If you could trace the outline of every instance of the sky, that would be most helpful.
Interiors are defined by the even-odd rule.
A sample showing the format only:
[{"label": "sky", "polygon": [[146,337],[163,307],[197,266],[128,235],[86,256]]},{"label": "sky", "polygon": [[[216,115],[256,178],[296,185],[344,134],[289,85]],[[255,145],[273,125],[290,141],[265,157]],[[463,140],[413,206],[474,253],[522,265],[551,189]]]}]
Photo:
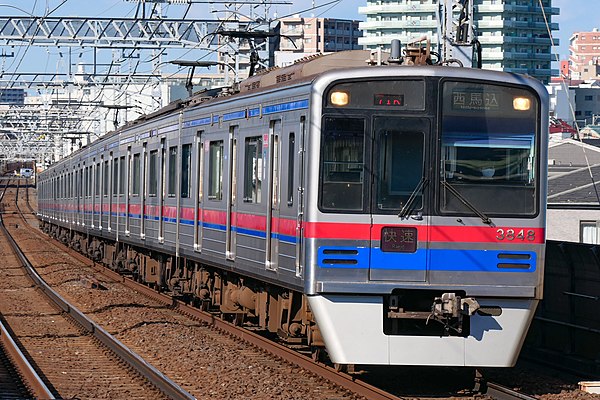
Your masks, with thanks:
[{"label": "sky", "polygon": [[[4,0],[0,0],[0,15],[24,15],[28,13],[41,16],[46,10],[55,10],[52,15],[57,16],[134,16],[138,0]],[[553,22],[559,22],[560,29],[557,35],[561,42],[560,50],[561,56],[565,57],[568,49],[568,40],[573,30],[586,31],[596,27],[600,27],[600,0],[552,0],[552,6],[560,8],[560,15],[553,17]],[[366,0],[279,0],[283,3],[289,3],[289,5],[273,5],[271,11],[271,17],[300,13],[303,17],[311,15],[338,18],[356,19],[360,20],[364,19],[364,15],[358,14],[358,7],[366,6]],[[219,14],[209,12],[210,5],[205,3],[194,4],[189,15],[198,18],[209,18]],[[169,17],[181,16],[185,9],[183,5],[170,5],[165,8]],[[534,4],[538,0],[529,0]]]},{"label": "sky", "polygon": [[[138,3],[142,0],[0,0],[0,16],[15,15],[32,15],[41,16],[48,12],[53,16],[134,17],[138,11]],[[561,41],[555,52],[559,53],[561,59],[567,59],[569,38],[574,31],[588,31],[595,27],[600,27],[600,0],[553,0],[552,5],[560,8],[560,15],[553,17],[552,21],[559,24],[560,30],[552,33]],[[298,13],[302,16],[312,16],[363,20],[365,16],[358,13],[358,8],[366,5],[366,0],[272,0],[287,4],[272,5],[269,18],[281,17]],[[9,59],[3,57],[0,61],[0,68],[3,72],[17,69],[29,72],[34,69],[38,72],[50,72],[65,71],[65,60],[60,53],[65,53],[55,48],[35,49],[27,50],[25,59],[23,55],[23,49],[6,49],[0,47],[1,51],[13,51],[17,56]],[[187,18],[212,19],[222,14],[223,5],[208,4],[208,0],[191,0],[196,3],[188,11]],[[170,18],[181,18],[187,9],[185,5],[163,5],[163,12]],[[239,11],[247,15],[251,13],[249,5]],[[83,62],[90,53],[89,49],[81,53]],[[174,59],[179,56],[172,50],[168,56]],[[530,0],[534,5],[539,0]],[[146,71],[138,71],[149,73],[151,68]],[[45,61],[40,63],[40,57]],[[79,62],[74,58],[73,63]]]}]

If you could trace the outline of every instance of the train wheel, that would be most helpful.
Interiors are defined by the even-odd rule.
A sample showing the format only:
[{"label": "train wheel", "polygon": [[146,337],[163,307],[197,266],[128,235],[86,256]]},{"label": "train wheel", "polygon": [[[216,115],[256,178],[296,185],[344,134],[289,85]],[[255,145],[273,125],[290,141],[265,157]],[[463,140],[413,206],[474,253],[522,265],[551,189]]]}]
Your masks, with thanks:
[{"label": "train wheel", "polygon": [[347,372],[347,366],[346,364],[342,364],[334,363],[334,369],[338,372]]}]

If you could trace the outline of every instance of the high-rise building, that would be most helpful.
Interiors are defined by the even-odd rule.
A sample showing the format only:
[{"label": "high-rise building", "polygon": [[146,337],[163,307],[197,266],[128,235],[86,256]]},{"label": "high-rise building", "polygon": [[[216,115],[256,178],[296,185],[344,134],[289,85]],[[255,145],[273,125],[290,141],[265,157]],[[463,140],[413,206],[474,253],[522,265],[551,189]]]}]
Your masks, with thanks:
[{"label": "high-rise building", "polygon": [[24,89],[14,88],[2,88],[0,91],[0,104],[19,105],[23,105],[25,100],[26,94]]},{"label": "high-rise building", "polygon": [[321,53],[360,49],[358,39],[361,35],[359,28],[359,21],[340,19],[307,17],[294,16],[296,17],[288,17],[280,20],[280,32],[282,36],[280,47],[280,51],[287,51],[307,53]]},{"label": "high-rise building", "polygon": [[281,57],[290,62],[307,55],[348,50],[362,49],[357,40],[362,33],[359,29],[359,21],[342,19],[307,17],[297,15],[280,19],[270,28],[281,36],[272,35],[267,38],[255,38],[251,47],[249,40],[243,38],[242,34],[247,31],[260,35],[261,31],[268,31],[264,25],[258,30],[253,22],[246,19],[236,22],[226,22],[226,30],[236,30],[241,32],[236,36],[242,38],[235,43],[227,37],[219,38],[222,48],[219,52],[218,59],[221,64],[219,71],[223,74],[229,74],[228,80],[234,79],[234,70],[238,80],[245,78],[249,75],[251,55],[253,49],[263,64],[261,65],[276,66],[277,53],[283,53],[286,57]]},{"label": "high-rise building", "polygon": [[[559,9],[551,6],[551,0],[541,0],[543,9],[538,1],[526,0],[471,0],[473,4],[473,22],[476,37],[482,45],[482,53],[483,68],[527,74],[547,83],[552,75],[558,75],[558,70],[551,70],[551,62],[555,60],[552,51],[552,42],[549,32],[558,30],[558,24],[551,21],[553,15],[559,15]],[[367,0],[367,6],[359,8],[359,13],[366,15],[366,21],[360,23],[360,28],[363,32],[363,37],[358,42],[367,49],[388,48],[392,39],[398,39],[403,43],[411,42],[426,36],[430,38],[433,47],[438,48],[440,27],[439,20],[440,0]],[[554,44],[558,46],[558,40],[554,38]]]},{"label": "high-rise building", "polygon": [[600,72],[600,32],[597,28],[589,32],[574,32],[570,38],[569,55],[569,75],[571,79],[578,80],[586,80],[596,78]]}]

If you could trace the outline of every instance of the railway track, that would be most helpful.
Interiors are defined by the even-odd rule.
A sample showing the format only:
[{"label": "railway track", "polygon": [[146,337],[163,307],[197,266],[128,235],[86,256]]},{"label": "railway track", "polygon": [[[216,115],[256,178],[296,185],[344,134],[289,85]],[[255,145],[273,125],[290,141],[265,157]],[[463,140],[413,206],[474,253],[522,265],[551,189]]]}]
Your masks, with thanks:
[{"label": "railway track", "polygon": [[5,325],[0,320],[0,388],[1,398],[5,400],[16,399],[34,398],[43,399],[53,399],[55,398],[50,390],[21,351],[12,337]]},{"label": "railway track", "polygon": [[[284,369],[289,370],[290,365],[302,368],[300,375],[309,377],[314,376],[319,378],[305,379],[304,385],[309,388],[314,386],[316,398],[353,398],[360,396],[376,399],[398,399],[398,397],[384,391],[361,382],[355,383],[349,375],[341,374],[330,367],[313,363],[311,359],[246,330],[236,327],[224,321],[216,320],[214,315],[200,312],[153,290],[128,279],[124,280],[120,275],[92,264],[90,260],[57,242],[51,243],[59,249],[54,254],[66,252],[76,259],[78,263],[88,264],[88,268],[95,267],[95,274],[104,272],[105,278],[95,278],[84,272],[87,281],[97,280],[98,285],[110,287],[109,293],[115,291],[109,286],[111,282],[118,282],[119,287],[125,285],[127,293],[144,294],[153,304],[147,304],[148,308],[158,311],[167,310],[172,315],[174,309],[188,321],[183,321],[178,317],[172,322],[164,315],[152,316],[144,311],[145,325],[151,325],[153,320],[184,326],[202,324],[214,333],[207,334],[215,337],[215,332],[231,341],[231,336],[239,337],[246,342],[267,350],[275,356],[260,356],[264,363],[272,368]],[[134,299],[123,300],[117,305],[105,305],[105,299],[100,299],[103,304],[101,310],[112,312],[111,319],[116,319],[115,314],[121,310],[129,316],[130,325],[142,325],[142,321],[135,323],[133,315],[140,313],[140,305],[133,305]],[[121,330],[132,330],[128,327],[115,328],[114,320],[111,330],[117,332]],[[153,363],[163,365],[166,361],[162,359],[153,359]],[[186,382],[183,378],[182,386],[187,387],[197,383]],[[172,371],[168,376],[177,376],[180,372]],[[96,307],[95,311],[90,309],[96,315],[101,314]],[[329,387],[332,383],[340,388],[334,389]],[[31,230],[31,234],[42,234],[37,231]],[[129,313],[126,305],[131,305]],[[246,353],[256,353],[256,349]],[[177,359],[182,363],[186,360]],[[280,359],[288,361],[282,363]],[[352,393],[349,397],[347,391]],[[256,358],[256,354],[250,356]]]},{"label": "railway track", "polygon": [[[7,327],[3,322],[0,314],[0,391],[2,399],[13,399],[34,398],[53,399],[54,397],[44,382],[19,348],[16,343]],[[10,182],[6,180],[6,184],[1,188],[0,199],[0,205]]]},{"label": "railway track", "polygon": [[[156,398],[193,399],[191,395],[180,388],[83,314],[45,283],[36,272],[14,241],[1,218],[0,223],[4,259],[0,290],[5,300],[0,307],[5,319],[10,325],[20,346],[51,388],[52,395],[63,398],[122,398],[137,399]],[[9,244],[15,256],[9,254]]]},{"label": "railway track", "polygon": [[[87,258],[58,243],[54,243],[62,251],[67,252],[82,263],[92,267],[99,274],[106,277],[101,280],[108,282],[118,282],[126,286],[129,291],[139,293],[152,300],[196,322],[200,322],[220,331],[245,341],[287,362],[325,379],[350,392],[355,396],[360,396],[371,399],[407,399],[426,398],[428,397],[406,396],[401,397],[363,381],[355,376],[340,372],[331,367],[321,363],[315,363],[311,358],[274,342],[262,336],[217,318],[214,315],[189,306],[182,302],[122,276],[111,270],[94,264]],[[531,398],[494,384],[490,384],[489,397],[503,399],[531,399]]]}]

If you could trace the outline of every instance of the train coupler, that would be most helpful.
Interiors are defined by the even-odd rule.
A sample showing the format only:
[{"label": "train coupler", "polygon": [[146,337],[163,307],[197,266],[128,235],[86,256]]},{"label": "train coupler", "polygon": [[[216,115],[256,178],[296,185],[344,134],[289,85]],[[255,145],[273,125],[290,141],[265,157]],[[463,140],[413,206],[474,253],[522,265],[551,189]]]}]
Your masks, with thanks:
[{"label": "train coupler", "polygon": [[479,303],[472,297],[462,298],[454,293],[443,293],[440,297],[436,297],[432,306],[431,313],[427,320],[434,320],[440,322],[444,325],[444,331],[447,332],[452,329],[458,333],[462,333],[463,321],[464,316],[472,316],[480,307]]}]

